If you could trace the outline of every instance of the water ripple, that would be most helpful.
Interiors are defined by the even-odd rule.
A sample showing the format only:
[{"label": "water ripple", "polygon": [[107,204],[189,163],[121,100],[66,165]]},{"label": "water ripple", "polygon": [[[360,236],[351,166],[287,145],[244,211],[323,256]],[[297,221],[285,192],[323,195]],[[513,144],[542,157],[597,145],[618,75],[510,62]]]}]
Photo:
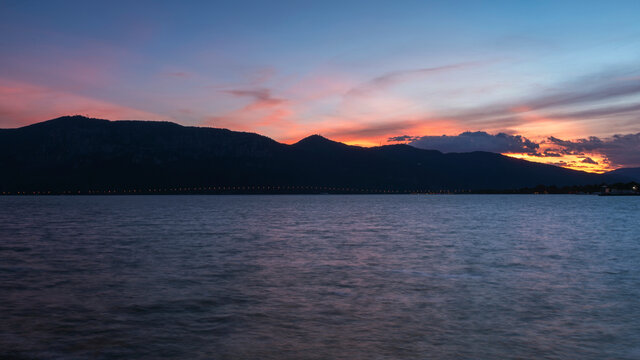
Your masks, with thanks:
[{"label": "water ripple", "polygon": [[640,316],[640,229],[637,225],[640,203],[636,198],[607,198],[587,196],[269,196],[1,197],[0,206],[0,359],[118,359],[122,358],[227,359],[515,359],[532,358],[563,359],[639,358]]}]

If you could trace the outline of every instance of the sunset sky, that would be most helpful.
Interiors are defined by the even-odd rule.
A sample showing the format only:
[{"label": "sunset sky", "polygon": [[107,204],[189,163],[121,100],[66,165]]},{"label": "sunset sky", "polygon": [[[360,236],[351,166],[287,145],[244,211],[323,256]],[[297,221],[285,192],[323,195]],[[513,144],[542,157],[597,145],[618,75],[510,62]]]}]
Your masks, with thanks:
[{"label": "sunset sky", "polygon": [[107,119],[167,120],[190,126],[208,126],[260,133],[289,144],[313,133],[351,144],[373,146],[402,142],[448,152],[486,150],[588,171],[640,166],[640,1],[371,1],[66,1],[0,0],[0,128],[14,128],[72,113]]}]

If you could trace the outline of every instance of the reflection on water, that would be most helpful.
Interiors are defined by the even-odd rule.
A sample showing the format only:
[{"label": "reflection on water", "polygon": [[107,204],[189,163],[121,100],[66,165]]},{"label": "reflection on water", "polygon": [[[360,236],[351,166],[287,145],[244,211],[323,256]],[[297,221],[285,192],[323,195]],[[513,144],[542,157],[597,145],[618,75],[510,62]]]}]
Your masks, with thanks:
[{"label": "reflection on water", "polygon": [[104,197],[1,197],[0,206],[0,357],[31,358],[126,358],[313,359],[442,358],[446,359],[551,358],[563,359],[640,358],[640,201],[635,198],[609,198],[586,196],[462,196],[359,195],[353,196],[168,196]]}]

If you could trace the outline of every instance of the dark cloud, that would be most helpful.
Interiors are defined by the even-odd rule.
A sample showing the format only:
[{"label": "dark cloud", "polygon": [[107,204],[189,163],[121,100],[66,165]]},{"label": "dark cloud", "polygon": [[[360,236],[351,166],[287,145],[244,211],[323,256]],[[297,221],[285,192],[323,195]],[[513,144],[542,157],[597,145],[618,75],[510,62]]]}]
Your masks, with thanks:
[{"label": "dark cloud", "polygon": [[[499,153],[525,153],[529,155],[539,157],[560,158],[566,155],[580,156],[582,159],[573,163],[594,164],[603,164],[611,166],[634,167],[640,167],[640,133],[615,135],[608,138],[591,137],[572,140],[565,140],[555,137],[549,137],[545,141],[538,143],[519,135],[511,135],[503,133],[492,135],[485,132],[465,132],[455,136],[420,136],[402,135],[388,138],[388,142],[403,142],[410,141],[409,145],[424,149],[437,150],[447,153],[452,152],[461,152],[484,151]],[[598,163],[586,154],[599,154],[604,157]],[[553,163],[559,165],[566,165],[565,161]],[[544,150],[540,149],[542,143]]]},{"label": "dark cloud", "polygon": [[552,136],[548,138],[548,142],[563,147],[565,151],[570,151],[566,154],[574,154],[578,152],[591,151],[602,148],[604,143],[600,138],[593,136],[587,139],[567,140],[562,140],[558,138]]},{"label": "dark cloud", "polygon": [[544,157],[562,157],[563,155],[563,154],[546,149],[543,153],[539,154]]},{"label": "dark cloud", "polygon": [[561,157],[566,154],[561,150],[563,149],[556,149],[552,150],[548,149],[546,149],[542,152],[528,153],[530,155],[538,157]]},{"label": "dark cloud", "polygon": [[633,134],[615,135],[610,138],[606,138],[590,137],[585,139],[569,140],[564,140],[553,137],[548,137],[548,143],[558,145],[563,153],[572,154],[582,154],[586,152],[598,153],[604,155],[608,160],[607,162],[613,165],[617,165],[627,167],[636,167],[640,166],[640,133]]},{"label": "dark cloud", "polygon": [[455,136],[423,136],[411,142],[410,145],[424,149],[438,150],[444,152],[460,152],[485,151],[499,153],[523,153],[536,154],[539,148],[539,144],[519,135],[510,135],[502,133],[492,135],[485,132],[465,132]]},{"label": "dark cloud", "polygon": [[420,139],[420,137],[418,136],[401,135],[399,136],[388,137],[387,142],[409,142],[414,141]]}]

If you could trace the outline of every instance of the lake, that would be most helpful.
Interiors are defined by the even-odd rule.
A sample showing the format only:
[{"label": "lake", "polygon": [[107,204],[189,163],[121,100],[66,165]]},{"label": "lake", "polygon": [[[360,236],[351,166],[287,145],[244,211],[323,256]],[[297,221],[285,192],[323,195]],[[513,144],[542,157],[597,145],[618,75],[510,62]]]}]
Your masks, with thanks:
[{"label": "lake", "polygon": [[608,197],[565,195],[351,195],[195,196],[86,196],[0,197],[0,358],[29,359],[159,359],[531,359],[640,359],[640,197]]}]

